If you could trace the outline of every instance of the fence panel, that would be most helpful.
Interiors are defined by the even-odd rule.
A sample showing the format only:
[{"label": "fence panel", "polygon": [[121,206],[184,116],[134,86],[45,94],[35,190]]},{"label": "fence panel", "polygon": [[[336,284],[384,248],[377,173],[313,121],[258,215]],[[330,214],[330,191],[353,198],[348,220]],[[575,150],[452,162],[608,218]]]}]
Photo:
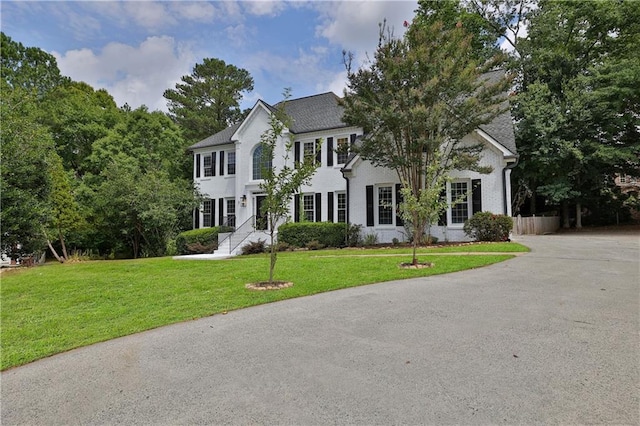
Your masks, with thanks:
[{"label": "fence panel", "polygon": [[514,224],[513,233],[516,235],[523,235],[527,234],[532,235],[539,235],[556,232],[560,226],[560,216],[536,217],[537,216],[528,217],[522,217],[519,215],[514,218]]}]

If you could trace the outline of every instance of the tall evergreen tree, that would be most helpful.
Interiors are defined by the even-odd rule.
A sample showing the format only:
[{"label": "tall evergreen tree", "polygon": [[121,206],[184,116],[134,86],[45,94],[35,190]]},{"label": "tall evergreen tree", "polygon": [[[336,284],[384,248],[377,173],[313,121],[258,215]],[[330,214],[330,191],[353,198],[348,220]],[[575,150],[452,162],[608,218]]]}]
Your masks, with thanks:
[{"label": "tall evergreen tree", "polygon": [[172,118],[182,127],[185,138],[193,142],[203,139],[222,130],[241,119],[241,113],[239,105],[243,92],[252,92],[254,82],[248,71],[230,64],[226,64],[223,60],[212,58],[205,58],[202,63],[195,64],[191,75],[182,76],[181,83],[176,84],[175,89],[169,89],[164,92]]}]

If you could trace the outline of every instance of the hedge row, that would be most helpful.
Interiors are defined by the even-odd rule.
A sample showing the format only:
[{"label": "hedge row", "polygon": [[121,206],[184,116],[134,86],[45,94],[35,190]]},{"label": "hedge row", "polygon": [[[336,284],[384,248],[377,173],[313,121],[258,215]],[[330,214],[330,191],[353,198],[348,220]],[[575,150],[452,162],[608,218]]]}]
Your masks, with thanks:
[{"label": "hedge row", "polygon": [[278,230],[278,242],[288,244],[295,247],[305,247],[312,241],[316,241],[320,244],[326,247],[344,247],[347,227],[346,223],[316,222],[303,222],[299,223],[287,223],[280,226]]},{"label": "hedge row", "polygon": [[196,229],[180,233],[176,238],[176,251],[180,255],[210,253],[218,248],[218,234],[233,231],[232,227],[223,226],[219,227]]}]

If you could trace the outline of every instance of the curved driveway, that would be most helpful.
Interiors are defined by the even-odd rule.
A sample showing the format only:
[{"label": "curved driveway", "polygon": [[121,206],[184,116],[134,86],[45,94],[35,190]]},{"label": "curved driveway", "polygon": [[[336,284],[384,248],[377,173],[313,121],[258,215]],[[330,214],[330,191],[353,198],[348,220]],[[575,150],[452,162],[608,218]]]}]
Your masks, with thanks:
[{"label": "curved driveway", "polygon": [[447,275],[366,286],[265,305],[162,328],[76,350],[4,372],[1,376],[2,424],[362,424],[513,424],[554,423],[640,424],[639,324],[640,234],[612,234],[571,234],[517,238],[532,249],[531,253],[488,267]]}]

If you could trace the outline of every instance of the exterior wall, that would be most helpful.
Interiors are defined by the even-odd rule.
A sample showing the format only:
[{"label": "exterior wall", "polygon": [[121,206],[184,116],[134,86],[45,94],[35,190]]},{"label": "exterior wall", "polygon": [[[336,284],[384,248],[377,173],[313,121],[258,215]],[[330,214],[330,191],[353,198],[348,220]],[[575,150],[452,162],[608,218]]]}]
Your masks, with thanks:
[{"label": "exterior wall", "polygon": [[[240,225],[258,213],[258,199],[261,195],[260,180],[253,180],[253,154],[260,145],[261,136],[269,127],[269,112],[259,104],[250,114],[234,136],[234,143],[194,150],[194,181],[206,198],[215,200],[215,218],[211,225],[220,225],[218,199],[225,198],[225,217],[226,215],[226,199],[235,199],[236,226]],[[300,143],[300,155],[302,159],[304,142],[315,142],[317,138],[322,141],[320,148],[320,164],[309,185],[301,187],[301,194],[314,194],[314,204],[317,199],[315,194],[320,193],[320,218],[315,221],[328,221],[333,215],[333,222],[338,221],[337,208],[337,193],[346,193],[346,183],[340,170],[345,165],[337,163],[337,153],[331,152],[333,165],[328,165],[329,146],[327,142],[329,138],[333,138],[334,148],[337,148],[337,138],[350,138],[352,134],[362,135],[362,129],[349,127],[295,135],[295,141]],[[236,155],[236,175],[228,175],[226,168],[223,176],[219,175],[219,152],[225,150],[225,160],[228,156],[227,152],[234,151]],[[289,134],[284,134],[277,143],[273,163],[274,168],[280,169],[284,165],[285,143],[289,139]],[[204,156],[213,152],[217,153],[216,170],[215,176],[204,177]],[[294,220],[295,201],[291,199],[289,220]],[[200,154],[200,177],[196,177],[196,157]],[[199,227],[203,227],[203,213],[200,209],[197,223]],[[288,164],[293,166],[295,153],[289,152]],[[328,210],[333,203],[332,214]],[[329,201],[330,195],[333,200]]]},{"label": "exterior wall", "polygon": [[[394,225],[379,225],[378,218],[377,188],[381,186],[390,186],[395,189],[395,185],[400,182],[395,171],[388,169],[374,167],[370,162],[358,159],[352,168],[352,172],[348,173],[349,179],[349,189],[350,223],[362,225],[362,235],[376,234],[379,242],[388,243],[395,237],[400,241],[407,241],[408,237],[403,226],[396,226],[395,222],[397,199],[393,189],[393,211]],[[467,198],[468,208],[468,217],[472,214],[471,186],[472,180],[481,180],[481,195],[482,211],[490,211],[497,214],[505,214],[503,170],[506,165],[503,154],[489,143],[485,143],[486,148],[483,152],[480,164],[484,166],[491,166],[494,170],[487,175],[469,171],[454,171],[450,174],[451,182],[447,183],[447,194],[449,201],[451,196],[451,185],[460,182],[467,182],[469,191]],[[469,239],[464,233],[462,224],[452,223],[452,212],[450,207],[447,211],[447,226],[431,225],[431,235],[436,237],[441,241],[468,241]],[[374,185],[374,226],[367,226],[367,210],[366,185]],[[462,139],[464,143],[478,144],[477,136],[470,135]],[[506,196],[510,197],[510,191],[508,186]],[[510,198],[507,199],[507,207],[510,206]],[[507,169],[506,177],[510,176]],[[508,208],[506,214],[511,214]]]}]

